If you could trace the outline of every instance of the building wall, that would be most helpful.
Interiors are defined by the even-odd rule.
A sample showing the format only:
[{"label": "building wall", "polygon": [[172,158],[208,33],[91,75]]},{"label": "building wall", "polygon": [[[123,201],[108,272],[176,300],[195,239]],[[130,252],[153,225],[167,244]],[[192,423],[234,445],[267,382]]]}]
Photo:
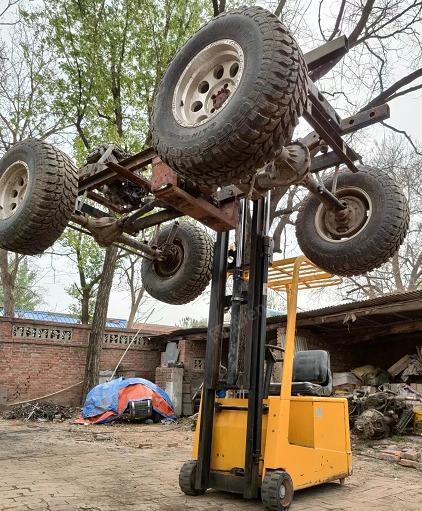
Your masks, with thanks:
[{"label": "building wall", "polygon": [[[26,400],[52,393],[72,385],[82,380],[84,376],[85,360],[90,327],[81,325],[72,325],[17,319],[0,318],[0,395],[6,396],[6,403]],[[120,366],[118,374],[125,377],[143,377],[154,381],[156,368],[160,365],[160,354],[163,344],[142,338],[140,334],[127,353]],[[100,365],[100,370],[113,370],[136,331],[109,329],[105,333]],[[65,392],[50,398],[51,401],[67,405],[78,406],[81,402],[81,384]]]}]

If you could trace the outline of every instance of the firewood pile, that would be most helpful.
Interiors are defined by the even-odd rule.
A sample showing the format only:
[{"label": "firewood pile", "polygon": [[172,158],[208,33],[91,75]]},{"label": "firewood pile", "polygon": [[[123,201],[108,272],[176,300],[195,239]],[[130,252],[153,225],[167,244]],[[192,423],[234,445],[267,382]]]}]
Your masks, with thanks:
[{"label": "firewood pile", "polygon": [[73,418],[75,411],[73,408],[49,402],[38,402],[34,403],[27,403],[16,406],[3,414],[3,418],[8,419],[17,419],[27,421],[37,421],[41,422],[54,421],[64,421]]}]

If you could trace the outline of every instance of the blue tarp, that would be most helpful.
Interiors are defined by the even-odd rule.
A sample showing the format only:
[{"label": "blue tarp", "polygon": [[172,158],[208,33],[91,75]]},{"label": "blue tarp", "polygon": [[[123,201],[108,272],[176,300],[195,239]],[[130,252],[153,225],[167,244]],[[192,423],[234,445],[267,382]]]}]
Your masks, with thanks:
[{"label": "blue tarp", "polygon": [[[170,398],[166,392],[158,386],[150,381],[142,378],[118,378],[96,386],[87,395],[82,411],[82,416],[85,418],[94,417],[106,412],[112,411],[119,415],[119,391],[131,385],[141,385],[149,389],[163,398],[170,407],[174,410],[173,404]],[[154,410],[164,417],[171,417],[161,409],[156,407],[153,401]]]}]

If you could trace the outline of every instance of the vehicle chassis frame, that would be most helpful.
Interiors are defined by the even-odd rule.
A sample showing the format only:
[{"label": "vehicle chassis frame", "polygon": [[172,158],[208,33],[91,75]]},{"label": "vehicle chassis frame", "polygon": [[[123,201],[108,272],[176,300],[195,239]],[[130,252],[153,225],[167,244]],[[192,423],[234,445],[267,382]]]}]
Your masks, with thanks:
[{"label": "vehicle chassis frame", "polygon": [[[138,240],[134,236],[145,229],[187,215],[218,232],[222,232],[235,228],[239,220],[239,199],[247,195],[253,199],[265,193],[253,189],[253,184],[224,187],[217,192],[199,187],[181,178],[158,157],[152,147],[119,161],[110,157],[114,146],[110,145],[98,162],[85,165],[80,170],[78,194],[79,198],[73,222],[84,228],[84,232],[95,235],[95,231],[87,227],[87,217],[101,218],[106,217],[116,218],[121,235],[114,240],[146,258],[153,259],[160,257],[160,250]],[[343,164],[352,172],[358,172],[356,164],[361,158],[342,137],[388,118],[390,114],[388,105],[384,104],[361,111],[352,116],[342,119],[312,81],[312,77],[316,70],[333,60],[346,54],[348,49],[346,36],[341,36],[306,54],[305,58],[309,73],[307,83],[308,92],[307,103],[303,116],[314,130],[298,141],[309,149],[311,159],[310,172],[314,173]],[[130,208],[118,206],[96,191],[114,180],[127,181],[143,189],[146,194],[152,194],[152,200],[141,207]],[[309,176],[303,184],[323,202],[337,209],[341,208],[339,201],[320,183]],[[107,213],[86,203],[86,197],[108,209]],[[141,174],[152,163],[152,179],[147,179]],[[155,207],[162,209],[154,212]]]}]

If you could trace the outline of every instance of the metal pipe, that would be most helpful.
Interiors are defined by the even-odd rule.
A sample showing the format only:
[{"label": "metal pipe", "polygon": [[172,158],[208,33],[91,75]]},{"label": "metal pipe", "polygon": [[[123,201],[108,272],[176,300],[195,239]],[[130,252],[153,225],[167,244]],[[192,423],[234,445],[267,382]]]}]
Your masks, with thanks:
[{"label": "metal pipe", "polygon": [[143,255],[146,259],[155,260],[160,260],[163,258],[161,250],[152,248],[152,247],[129,236],[123,233],[116,241],[116,243],[121,243],[139,251],[143,253]]},{"label": "metal pipe", "polygon": [[137,232],[167,221],[183,216],[183,214],[176,210],[172,208],[168,208],[159,212],[151,214],[134,221],[130,226],[126,232],[130,233],[129,234]]},{"label": "metal pipe", "polygon": [[266,308],[267,304],[266,293],[271,246],[271,239],[266,235],[269,204],[268,196],[255,202],[252,223],[252,234],[248,305],[251,321],[248,338],[247,350],[248,378],[248,406],[247,431],[245,453],[245,480],[243,497],[248,498],[257,498],[259,491],[259,468],[261,457],[263,398],[264,387],[263,383],[264,377],[265,344],[266,332]]},{"label": "metal pipe", "polygon": [[332,193],[324,186],[319,184],[312,175],[308,174],[301,184],[304,186],[314,195],[325,205],[327,209],[331,209],[344,210],[347,206],[342,202]]},{"label": "metal pipe", "polygon": [[[72,216],[71,220],[77,224],[87,229],[94,238],[104,246],[121,243],[142,253],[142,256],[151,260],[157,260],[162,259],[163,256],[161,250],[153,248],[147,244],[140,241],[124,233],[119,233],[118,228],[115,227],[117,224],[110,223],[110,226],[102,226],[95,222],[103,219],[92,218],[75,212]],[[104,218],[113,222],[112,217],[102,217]],[[108,230],[109,234],[105,231]]]},{"label": "metal pipe", "polygon": [[134,212],[128,215],[121,219],[121,223],[124,229],[129,232],[131,230],[134,223],[145,215],[150,212],[157,207],[157,200],[153,200],[146,203],[141,208]]},{"label": "metal pipe", "polygon": [[239,231],[238,242],[236,248],[236,256],[235,267],[233,271],[233,286],[231,302],[231,310],[230,333],[228,349],[227,380],[228,387],[236,387],[239,371],[239,350],[241,326],[240,323],[240,314],[243,301],[242,291],[243,273],[243,259],[245,240],[246,208],[246,198],[242,198],[240,202],[240,208]]},{"label": "metal pipe", "polygon": [[245,241],[245,235],[246,213],[246,198],[240,199],[239,223],[239,242],[236,248],[236,267],[239,268],[243,265],[243,256]]},{"label": "metal pipe", "polygon": [[215,394],[218,382],[221,357],[221,346],[223,335],[224,308],[226,284],[227,264],[228,232],[218,232],[215,246],[211,290],[208,328],[205,359],[204,381],[201,399],[197,468],[195,482],[195,489],[209,489],[214,416]]}]

